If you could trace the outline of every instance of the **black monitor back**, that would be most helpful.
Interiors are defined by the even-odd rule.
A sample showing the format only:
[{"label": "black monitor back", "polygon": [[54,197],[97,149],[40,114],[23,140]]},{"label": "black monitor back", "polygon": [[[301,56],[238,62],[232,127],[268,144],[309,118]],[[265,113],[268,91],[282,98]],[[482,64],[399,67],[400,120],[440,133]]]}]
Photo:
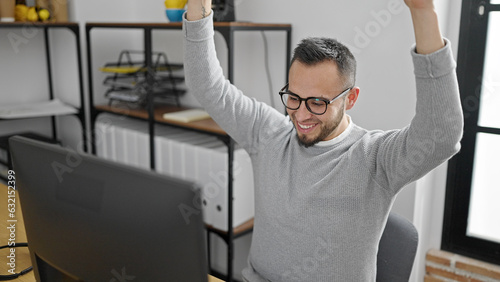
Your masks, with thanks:
[{"label": "black monitor back", "polygon": [[193,183],[122,165],[60,147],[16,136],[9,140],[19,196],[21,203],[29,247],[37,281],[207,281],[207,264],[204,229],[201,207],[200,189]]}]

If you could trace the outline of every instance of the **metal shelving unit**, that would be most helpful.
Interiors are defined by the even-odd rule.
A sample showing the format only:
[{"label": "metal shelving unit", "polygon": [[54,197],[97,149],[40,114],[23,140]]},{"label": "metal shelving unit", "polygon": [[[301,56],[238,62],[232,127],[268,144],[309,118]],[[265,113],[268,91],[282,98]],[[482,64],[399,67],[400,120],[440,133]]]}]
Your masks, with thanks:
[{"label": "metal shelving unit", "polygon": [[[52,101],[55,99],[53,81],[53,74],[50,50],[50,45],[49,30],[54,29],[66,29],[72,32],[75,38],[79,86],[78,87],[80,102],[80,107],[75,109],[75,113],[69,114],[76,116],[82,125],[82,136],[83,150],[87,152],[86,139],[87,141],[86,130],[85,109],[83,83],[80,37],[80,32],[78,23],[66,22],[68,23],[40,23],[36,22],[32,23],[20,22],[2,22],[0,25],[0,29],[16,29],[33,28],[42,29],[44,38],[45,56],[47,67],[47,74],[49,93],[48,101]],[[52,132],[51,136],[41,136],[32,132],[20,133],[28,137],[41,140],[55,143],[59,142],[57,133],[56,118],[59,114],[50,115],[51,120]],[[7,135],[0,137],[0,148],[4,150],[8,151],[8,144],[7,139],[12,135]],[[46,117],[48,115],[38,115],[27,112],[26,114],[26,118]],[[10,168],[11,168],[10,158],[8,156],[6,160],[1,160],[0,163]],[[18,117],[10,119],[2,118],[0,116],[0,121],[19,120],[25,117]],[[4,175],[0,175],[0,179],[5,179]]]}]

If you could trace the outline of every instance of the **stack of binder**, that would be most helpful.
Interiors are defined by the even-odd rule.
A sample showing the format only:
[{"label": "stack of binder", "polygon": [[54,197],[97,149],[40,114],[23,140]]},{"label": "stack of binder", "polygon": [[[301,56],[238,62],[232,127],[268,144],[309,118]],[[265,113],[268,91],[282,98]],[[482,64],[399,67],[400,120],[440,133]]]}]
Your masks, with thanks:
[{"label": "stack of binder", "polygon": [[[228,231],[228,150],[226,145],[216,137],[164,125],[156,127],[155,146],[155,166],[156,172],[196,182],[203,188],[202,201],[205,223],[219,230]],[[97,155],[101,157],[134,166],[149,169],[149,135],[146,122],[127,118],[108,115],[101,115],[96,124]],[[233,227],[239,226],[254,217],[254,190],[253,171],[251,161],[247,152],[240,148],[235,148],[233,163]]]}]

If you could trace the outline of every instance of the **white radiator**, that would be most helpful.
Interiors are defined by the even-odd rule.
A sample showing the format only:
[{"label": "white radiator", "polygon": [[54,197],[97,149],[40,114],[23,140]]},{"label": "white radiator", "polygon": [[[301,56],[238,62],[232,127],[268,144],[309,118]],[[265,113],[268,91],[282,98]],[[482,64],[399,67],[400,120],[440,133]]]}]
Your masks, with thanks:
[{"label": "white radiator", "polygon": [[[228,153],[227,146],[216,137],[182,129],[160,125],[155,127],[155,167],[157,172],[163,174],[197,182],[203,189],[202,197],[204,218],[206,223],[220,230],[227,231],[228,213]],[[149,136],[147,122],[114,115],[101,114],[95,125],[97,155],[104,158],[144,169],[149,169],[150,160],[149,155]],[[233,227],[238,226],[254,217],[254,189],[253,172],[250,158],[246,151],[240,148],[234,149],[233,170]]]}]

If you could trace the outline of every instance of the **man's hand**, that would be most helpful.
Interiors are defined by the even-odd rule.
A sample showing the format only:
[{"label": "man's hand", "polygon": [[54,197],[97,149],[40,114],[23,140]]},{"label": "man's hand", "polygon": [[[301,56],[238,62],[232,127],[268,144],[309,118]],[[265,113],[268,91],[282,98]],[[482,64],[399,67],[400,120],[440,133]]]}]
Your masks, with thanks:
[{"label": "man's hand", "polygon": [[441,35],[439,27],[437,15],[434,9],[434,5],[433,0],[404,0],[405,4],[409,7],[412,17],[415,35],[417,52],[421,54],[428,54],[436,51],[444,47],[444,41]]},{"label": "man's hand", "polygon": [[411,9],[434,9],[434,7],[433,0],[404,0],[405,4]]},{"label": "man's hand", "polygon": [[187,11],[187,20],[192,21],[199,20],[206,17],[211,14],[212,0],[188,0]]}]

